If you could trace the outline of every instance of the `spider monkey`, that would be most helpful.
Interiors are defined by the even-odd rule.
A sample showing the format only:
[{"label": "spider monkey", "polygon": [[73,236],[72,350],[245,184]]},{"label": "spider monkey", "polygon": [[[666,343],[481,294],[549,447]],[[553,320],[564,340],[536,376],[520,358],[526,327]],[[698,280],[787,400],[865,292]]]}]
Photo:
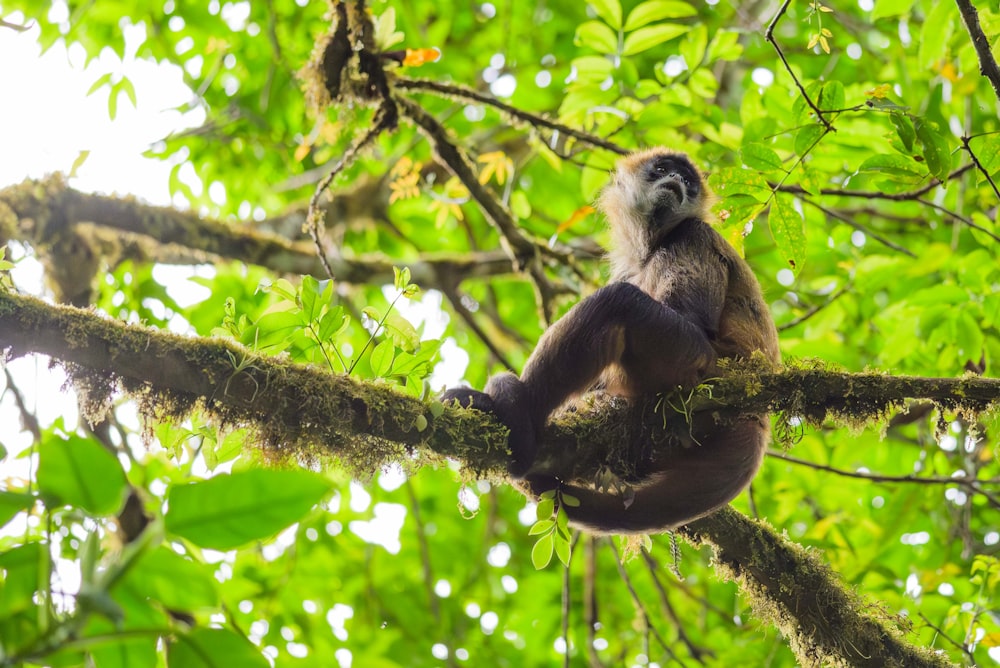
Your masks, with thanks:
[{"label": "spider monkey", "polygon": [[718,372],[719,359],[744,358],[759,350],[775,366],[780,363],[777,333],[758,283],[749,266],[707,222],[711,197],[703,178],[684,154],[654,147],[622,158],[598,205],[610,223],[613,245],[610,255],[611,281],[583,300],[545,332],[519,378],[509,372],[492,377],[483,392],[453,388],[442,399],[495,414],[510,430],[509,443],[512,453],[509,471],[532,496],[557,487],[580,500],[579,506],[564,506],[572,524],[594,533],[652,533],[670,530],[713,512],[733,499],[750,483],[761,463],[771,430],[767,415],[746,416],[722,425],[707,416],[695,419],[691,427],[691,444],[654,465],[654,472],[634,485],[631,504],[616,493],[596,490],[592,485],[570,483],[532,472],[539,438],[549,414],[589,389],[630,398],[695,385]]}]

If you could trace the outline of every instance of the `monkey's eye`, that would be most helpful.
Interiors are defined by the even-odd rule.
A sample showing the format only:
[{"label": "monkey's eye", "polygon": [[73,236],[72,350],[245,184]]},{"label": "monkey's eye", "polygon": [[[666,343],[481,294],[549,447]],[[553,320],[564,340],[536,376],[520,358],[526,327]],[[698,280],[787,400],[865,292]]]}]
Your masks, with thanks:
[{"label": "monkey's eye", "polygon": [[690,180],[677,166],[673,161],[667,160],[661,160],[653,163],[652,171],[656,178],[671,177],[681,179],[686,185],[690,185]]}]

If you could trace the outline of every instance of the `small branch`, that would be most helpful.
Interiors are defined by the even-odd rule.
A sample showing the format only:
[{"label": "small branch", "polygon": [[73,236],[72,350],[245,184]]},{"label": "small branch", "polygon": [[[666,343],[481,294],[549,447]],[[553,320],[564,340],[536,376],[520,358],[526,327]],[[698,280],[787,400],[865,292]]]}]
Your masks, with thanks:
[{"label": "small branch", "polygon": [[777,330],[784,331],[793,328],[806,321],[832,304],[841,296],[847,292],[847,286],[844,286],[831,295],[824,303],[816,305],[812,307],[804,313],[796,318],[779,326]]},{"label": "small branch", "polygon": [[802,96],[808,105],[816,114],[819,120],[825,127],[827,131],[835,131],[832,125],[824,116],[824,112],[817,107],[810,97],[801,83],[792,70],[788,62],[776,40],[773,33],[776,26],[787,10],[791,0],[784,0],[784,1],[767,27],[765,33],[765,39],[772,45],[783,64],[787,72],[791,77]]},{"label": "small branch", "polygon": [[[114,235],[122,244],[122,250],[134,258],[152,262],[188,264],[211,262],[215,258],[236,260],[265,267],[280,273],[326,277],[326,271],[310,242],[293,242],[283,237],[202,217],[190,212],[144,204],[134,199],[83,193],[69,187],[58,176],[40,181],[31,180],[0,190],[0,203],[9,206],[19,218],[18,240],[34,243],[45,243],[72,226],[90,227],[100,234]],[[509,257],[500,251],[456,254],[422,254],[420,260],[402,261],[376,256],[347,259],[333,252],[325,257],[338,281],[351,284],[392,283],[394,266],[409,266],[413,281],[425,288],[442,288],[470,278],[482,278],[513,273]],[[580,260],[592,259],[592,255],[581,249]]]},{"label": "small branch", "polygon": [[863,226],[852,219],[832,209],[823,206],[808,197],[801,197],[802,201],[816,208],[828,216],[840,221],[857,230],[865,234],[885,246],[912,258],[916,258],[918,256],[908,249],[898,244]]},{"label": "small branch", "polygon": [[989,40],[984,33],[979,22],[977,10],[970,0],[955,0],[979,60],[981,74],[989,80],[999,101],[1000,99],[1000,68],[992,54]]},{"label": "small branch", "polygon": [[716,655],[709,649],[704,649],[694,644],[684,629],[684,623],[676,612],[668,597],[667,592],[658,576],[658,564],[647,550],[643,548],[641,553],[665,613],[677,630],[678,638],[687,648],[692,657],[700,664],[705,664],[705,657],[711,658]]},{"label": "small branch", "polygon": [[28,407],[23,396],[19,390],[9,369],[5,363],[2,363],[3,368],[6,380],[6,386],[3,392],[11,392],[20,413],[21,417],[22,428],[30,432],[35,443],[41,443],[41,429],[37,417]]},{"label": "small branch", "polygon": [[961,140],[963,148],[969,155],[973,163],[977,169],[984,177],[990,185],[998,199],[1000,199],[1000,191],[989,173],[979,160],[977,156],[970,146],[970,142],[973,137],[963,136]]},{"label": "small branch", "polygon": [[420,513],[420,504],[413,487],[411,476],[407,475],[404,484],[407,493],[409,510],[413,515],[415,525],[421,561],[424,585],[428,599],[428,604],[436,623],[441,624],[441,618],[438,598],[434,590],[434,578],[429,545],[427,539],[426,529]]},{"label": "small branch", "polygon": [[545,275],[540,260],[542,253],[564,260],[569,253],[563,251],[555,251],[526,237],[518,227],[513,217],[496,196],[480,183],[465,152],[449,139],[447,131],[432,115],[410,100],[403,98],[398,101],[402,113],[414,123],[428,139],[436,155],[453,175],[460,180],[480,207],[484,215],[499,233],[501,247],[507,252],[517,271],[526,271],[533,279],[545,321],[552,321],[554,296],[570,291],[565,287],[553,285]]},{"label": "small branch", "polygon": [[[855,191],[839,188],[824,188],[819,190],[819,194],[824,195],[868,199],[876,199],[892,201],[915,201],[944,182],[935,178],[926,185],[916,190],[899,193],[886,193],[879,191]],[[777,191],[795,194],[810,194],[800,186],[794,185],[777,186]],[[958,168],[948,175],[947,181],[951,181],[973,168],[972,163]]]},{"label": "small branch", "polygon": [[383,112],[378,114],[377,118],[362,138],[351,145],[341,158],[325,177],[317,185],[309,203],[307,218],[307,227],[313,240],[317,256],[322,263],[327,275],[331,280],[336,278],[322,245],[321,235],[324,213],[319,201],[321,196],[329,187],[335,178],[345,169],[352,164],[361,151],[365,150],[383,131],[393,129],[395,120],[391,125],[388,113]]},{"label": "small branch", "polygon": [[515,368],[505,354],[475,319],[474,315],[469,311],[462,302],[462,297],[455,288],[446,287],[441,290],[451,304],[454,310],[487,348],[497,361],[509,371],[516,372]]},{"label": "small branch", "polygon": [[491,96],[464,86],[422,79],[412,79],[401,77],[394,82],[396,89],[430,93],[448,99],[477,102],[494,108],[515,121],[537,128],[544,128],[579,140],[595,148],[604,149],[619,155],[627,155],[630,150],[602,138],[554,121],[542,115],[530,113],[502,102]]},{"label": "small branch", "polygon": [[631,597],[636,612],[641,618],[647,631],[651,632],[657,642],[672,660],[681,666],[685,665],[676,654],[671,647],[660,634],[653,622],[640,597],[635,589],[623,564],[617,547],[612,540],[607,544],[611,547],[619,574]]},{"label": "small branch", "polygon": [[985,228],[977,224],[972,220],[953,211],[939,204],[919,197],[916,201],[958,221],[970,228],[975,229],[996,241],[1000,244],[1000,236]]},{"label": "small branch", "polygon": [[973,494],[981,494],[994,509],[1000,510],[1000,499],[979,487],[983,484],[993,484],[1000,485],[1000,479],[986,480],[967,477],[903,475],[884,475],[845,470],[797,458],[778,451],[770,450],[767,455],[787,462],[844,477],[867,480],[878,483],[906,483],[930,485],[953,485],[965,488]]}]

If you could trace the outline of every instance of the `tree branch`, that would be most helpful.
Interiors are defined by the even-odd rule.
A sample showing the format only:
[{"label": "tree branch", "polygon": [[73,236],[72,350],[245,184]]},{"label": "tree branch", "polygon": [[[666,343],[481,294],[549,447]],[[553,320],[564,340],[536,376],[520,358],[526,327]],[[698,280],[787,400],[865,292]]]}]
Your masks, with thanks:
[{"label": "tree branch", "polygon": [[992,54],[989,41],[983,31],[979,22],[977,8],[968,0],[956,0],[961,16],[969,34],[980,64],[980,72],[990,81],[999,101],[1000,99],[1000,68]]},{"label": "tree branch", "polygon": [[[141,245],[147,260],[165,263],[195,264],[221,258],[259,265],[277,272],[326,278],[326,270],[311,243],[290,241],[282,237],[201,217],[191,212],[145,204],[134,199],[84,193],[68,187],[60,175],[40,181],[31,180],[0,190],[0,218],[6,206],[17,219],[10,228],[16,238],[33,243],[48,244],[60,234],[76,226],[92,225],[99,229],[113,231],[120,237],[152,241]],[[352,259],[336,255],[327,257],[337,281],[353,284],[392,283],[394,266],[409,266],[413,280],[424,288],[442,289],[470,278],[482,278],[513,273],[510,256],[500,251],[455,254],[422,254],[420,260],[394,260],[375,255]],[[586,250],[579,250],[580,259],[593,258]]]},{"label": "tree branch", "polygon": [[906,642],[895,628],[895,624],[841,584],[833,573],[815,555],[781,536],[765,522],[752,520],[727,507],[680,530],[694,542],[709,544],[714,548],[716,561],[740,586],[743,592],[753,603],[756,613],[774,623],[789,640],[793,651],[804,665],[845,665],[878,668],[889,666],[904,666],[908,668],[952,666],[945,656]]}]

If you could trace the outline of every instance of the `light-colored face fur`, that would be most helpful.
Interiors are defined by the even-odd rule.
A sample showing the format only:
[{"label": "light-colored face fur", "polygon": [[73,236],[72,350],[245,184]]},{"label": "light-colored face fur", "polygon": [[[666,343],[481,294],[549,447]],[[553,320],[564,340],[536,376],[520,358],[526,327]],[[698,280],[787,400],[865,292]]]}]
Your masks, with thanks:
[{"label": "light-colored face fur", "polygon": [[706,218],[711,197],[701,176],[695,170],[695,177],[699,180],[697,191],[692,193],[679,174],[673,171],[660,175],[650,171],[650,163],[660,158],[674,156],[687,161],[685,154],[660,147],[656,147],[631,154],[618,162],[611,181],[602,192],[598,205],[607,218],[611,226],[613,249],[610,255],[614,274],[627,263],[633,266],[638,258],[645,258],[656,241],[686,218]]}]

